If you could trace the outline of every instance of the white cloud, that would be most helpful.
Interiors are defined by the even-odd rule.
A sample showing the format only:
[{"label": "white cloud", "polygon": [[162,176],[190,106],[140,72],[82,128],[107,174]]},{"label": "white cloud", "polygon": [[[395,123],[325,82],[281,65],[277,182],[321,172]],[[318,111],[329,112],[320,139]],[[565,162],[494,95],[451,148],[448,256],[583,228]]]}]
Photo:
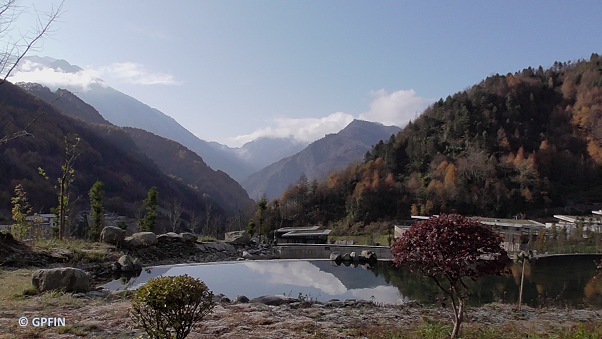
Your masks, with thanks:
[{"label": "white cloud", "polygon": [[172,75],[161,73],[155,73],[147,71],[143,65],[131,62],[119,63],[114,63],[108,66],[104,66],[97,69],[80,70],[76,72],[68,72],[60,68],[54,69],[29,60],[25,60],[8,80],[14,83],[19,82],[34,82],[42,84],[52,88],[61,87],[75,87],[85,92],[90,89],[90,85],[97,84],[108,87],[99,77],[113,78],[130,84],[149,85],[177,85],[181,83],[176,81]]},{"label": "white cloud", "polygon": [[418,114],[423,112],[433,100],[417,96],[413,89],[407,90],[400,90],[389,94],[386,90],[383,89],[369,92],[374,98],[370,106],[370,111],[360,114],[359,118],[365,120],[379,122],[385,125],[394,125],[402,127],[406,125],[408,121],[414,118]]},{"label": "white cloud", "polygon": [[337,112],[323,118],[304,118],[300,119],[286,118],[279,118],[272,120],[277,126],[273,128],[269,127],[257,130],[250,134],[237,136],[229,139],[234,144],[241,145],[245,143],[261,137],[280,138],[292,137],[299,141],[309,143],[321,138],[330,133],[337,133],[355,119],[352,115],[341,112]]},{"label": "white cloud", "polygon": [[155,85],[159,84],[164,85],[177,85],[181,82],[176,81],[172,75],[161,73],[152,73],[146,70],[144,66],[140,64],[129,62],[123,63],[114,63],[108,66],[101,67],[98,72],[102,75],[106,74],[112,77],[120,79],[132,84],[151,85]]},{"label": "white cloud", "polygon": [[36,82],[52,88],[59,87],[76,87],[85,91],[89,90],[92,84],[98,84],[106,86],[104,82],[98,78],[98,72],[94,71],[85,71],[81,70],[75,73],[66,72],[60,69],[60,68],[56,70],[28,60],[25,60],[19,67],[17,70],[8,80],[14,83],[19,82]]},{"label": "white cloud", "polygon": [[336,295],[346,293],[347,289],[338,278],[336,278],[333,274],[322,271],[317,267],[308,262],[302,261],[298,262],[288,262],[274,263],[271,265],[264,265],[258,262],[254,262],[244,263],[244,265],[253,270],[265,274],[270,274],[269,282],[281,284],[285,284],[304,287],[313,287],[318,289],[329,295]]}]

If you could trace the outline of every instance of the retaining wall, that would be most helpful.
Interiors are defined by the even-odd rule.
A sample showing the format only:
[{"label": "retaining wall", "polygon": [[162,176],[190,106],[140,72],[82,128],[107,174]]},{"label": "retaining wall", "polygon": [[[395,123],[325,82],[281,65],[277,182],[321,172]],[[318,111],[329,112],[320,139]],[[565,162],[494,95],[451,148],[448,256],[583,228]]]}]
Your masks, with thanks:
[{"label": "retaining wall", "polygon": [[353,245],[314,244],[282,244],[275,247],[279,254],[281,259],[329,259],[332,252],[337,252],[341,254],[355,252],[358,254],[365,250],[370,250],[375,252],[378,260],[386,260],[391,259],[391,249],[387,246],[375,246]]}]

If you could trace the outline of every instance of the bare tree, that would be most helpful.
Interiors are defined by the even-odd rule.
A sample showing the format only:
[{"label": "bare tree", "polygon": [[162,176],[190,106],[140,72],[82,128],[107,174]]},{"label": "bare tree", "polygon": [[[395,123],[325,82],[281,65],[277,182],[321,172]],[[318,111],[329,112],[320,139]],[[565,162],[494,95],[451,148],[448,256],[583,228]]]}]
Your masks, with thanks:
[{"label": "bare tree", "polygon": [[62,176],[58,179],[59,183],[59,205],[57,209],[59,215],[58,236],[61,241],[64,237],[66,225],[66,218],[69,208],[69,196],[70,186],[74,179],[75,172],[74,167],[75,162],[81,153],[77,153],[76,149],[81,139],[77,136],[74,141],[67,137],[65,139],[66,146],[65,151],[65,163],[62,167]]},{"label": "bare tree", "polygon": [[[25,33],[16,28],[19,17],[26,12],[24,8],[18,5],[18,0],[0,0],[0,85],[3,84],[27,53],[33,49],[37,43],[41,41],[43,37],[49,34],[51,26],[58,18],[62,11],[64,0],[56,7],[53,6],[49,12],[43,13],[36,12],[36,26]],[[17,138],[31,135],[28,130],[32,123],[45,113],[47,109],[44,109],[22,130],[9,135],[5,136],[0,139],[0,145]]]},{"label": "bare tree", "polygon": [[201,215],[197,214],[196,210],[193,209],[191,213],[190,218],[189,226],[190,230],[194,233],[199,232],[199,234],[201,230],[197,228],[199,228],[201,221]]},{"label": "bare tree", "polygon": [[27,12],[24,7],[20,6],[17,0],[1,0],[0,7],[0,44],[2,44],[0,51],[0,84],[4,83],[28,52],[32,50],[38,42],[50,33],[51,26],[58,18],[62,11],[64,0],[56,7],[52,7],[49,12],[41,13],[34,8],[36,19],[36,25],[25,32],[18,29],[17,24],[21,15]]},{"label": "bare tree", "polygon": [[182,202],[173,197],[173,201],[172,203],[168,203],[168,215],[170,222],[171,227],[173,232],[178,232],[178,227],[180,223],[180,219],[182,212],[182,208],[181,203]]},{"label": "bare tree", "polygon": [[202,234],[206,235],[210,235],[211,233],[211,229],[214,223],[214,218],[213,213],[215,209],[213,205],[213,201],[209,199],[206,199],[205,212],[205,223]]}]

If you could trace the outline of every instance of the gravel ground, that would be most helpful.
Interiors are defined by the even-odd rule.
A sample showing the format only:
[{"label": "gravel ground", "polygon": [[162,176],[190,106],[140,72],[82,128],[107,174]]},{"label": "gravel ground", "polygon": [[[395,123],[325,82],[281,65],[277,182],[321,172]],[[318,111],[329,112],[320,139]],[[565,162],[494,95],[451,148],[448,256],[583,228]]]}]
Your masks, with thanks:
[{"label": "gravel ground", "polygon": [[[449,322],[451,310],[439,307],[391,306],[365,305],[339,308],[315,307],[296,308],[298,305],[269,306],[255,303],[250,304],[218,304],[211,313],[200,323],[196,324],[189,338],[368,338],[372,332],[395,329],[416,330],[426,319]],[[128,310],[131,304],[126,299],[74,308],[57,309],[42,315],[32,311],[19,314],[0,308],[0,338],[134,338],[144,333],[130,320]],[[600,310],[586,309],[546,308],[537,308],[523,307],[522,311],[517,311],[514,305],[500,304],[496,303],[469,309],[466,315],[465,325],[475,324],[499,328],[509,326],[533,332],[546,333],[551,329],[562,327],[571,327],[585,323],[598,323],[602,320]],[[65,327],[35,327],[30,324],[24,327],[17,325],[20,316],[25,316],[31,319],[42,316],[49,317],[65,317]]]}]

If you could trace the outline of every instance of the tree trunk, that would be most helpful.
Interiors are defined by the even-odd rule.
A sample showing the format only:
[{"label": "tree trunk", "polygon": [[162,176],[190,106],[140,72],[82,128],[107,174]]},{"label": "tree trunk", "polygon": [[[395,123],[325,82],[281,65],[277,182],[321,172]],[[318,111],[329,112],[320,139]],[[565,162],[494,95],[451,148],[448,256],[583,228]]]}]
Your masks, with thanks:
[{"label": "tree trunk", "polygon": [[463,320],[464,302],[463,298],[458,298],[458,308],[457,312],[454,313],[455,317],[454,322],[454,326],[451,335],[451,339],[454,339],[458,337],[460,331],[460,327]]}]

